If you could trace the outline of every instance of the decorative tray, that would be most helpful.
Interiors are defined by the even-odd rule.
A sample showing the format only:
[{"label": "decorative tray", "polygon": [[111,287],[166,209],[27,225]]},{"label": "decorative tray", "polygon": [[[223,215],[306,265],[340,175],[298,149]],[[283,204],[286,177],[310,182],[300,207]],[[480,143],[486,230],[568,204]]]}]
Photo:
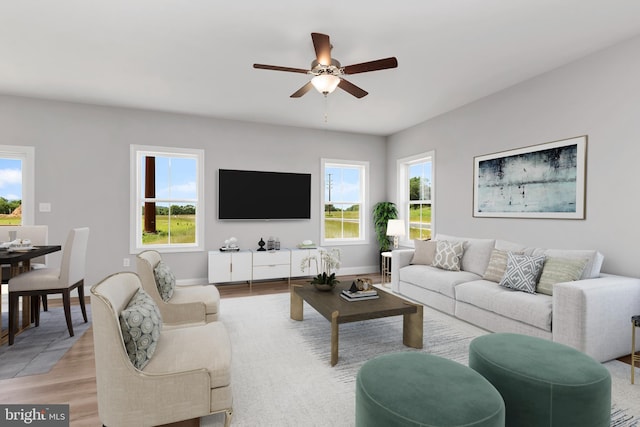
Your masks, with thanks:
[{"label": "decorative tray", "polygon": [[233,248],[229,248],[221,247],[219,250],[222,252],[236,252],[240,250],[240,248],[238,247]]}]

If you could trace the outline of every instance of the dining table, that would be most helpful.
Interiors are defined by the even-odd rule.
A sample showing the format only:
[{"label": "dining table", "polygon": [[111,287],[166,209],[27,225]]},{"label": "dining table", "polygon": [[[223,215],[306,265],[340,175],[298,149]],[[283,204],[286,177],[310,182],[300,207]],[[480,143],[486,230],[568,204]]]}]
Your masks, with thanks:
[{"label": "dining table", "polygon": [[[60,245],[38,245],[30,248],[18,249],[13,249],[10,247],[0,247],[0,265],[9,267],[9,279],[17,275],[30,270],[32,259],[62,250]],[[29,297],[23,297],[22,304],[22,327],[17,329],[19,333],[31,324],[31,310]],[[8,334],[8,329],[4,330],[2,323],[2,294],[0,291],[0,339],[3,343]]]}]

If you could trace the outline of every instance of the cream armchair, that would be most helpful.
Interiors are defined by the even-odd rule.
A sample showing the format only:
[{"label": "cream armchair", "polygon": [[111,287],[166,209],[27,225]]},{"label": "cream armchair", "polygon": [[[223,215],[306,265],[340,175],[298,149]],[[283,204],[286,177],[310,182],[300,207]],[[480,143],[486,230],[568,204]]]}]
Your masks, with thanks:
[{"label": "cream armchair", "polygon": [[166,323],[181,324],[204,321],[209,322],[217,320],[219,313],[220,295],[218,289],[213,285],[175,286],[172,297],[165,302],[162,298],[156,284],[156,277],[154,271],[162,259],[159,252],[152,250],[146,250],[136,256],[137,271],[141,279],[143,288],[154,300],[159,307],[163,318]]},{"label": "cream armchair", "polygon": [[230,381],[231,361],[231,350],[229,336],[222,322],[202,323],[185,327],[162,327],[154,351],[146,365],[141,370],[134,367],[125,347],[120,314],[142,287],[139,276],[131,272],[122,272],[110,276],[91,288],[91,296],[99,417],[102,424],[109,427],[134,427],[158,425],[196,418],[216,413],[225,413],[225,426],[229,426],[232,414],[232,397]]}]

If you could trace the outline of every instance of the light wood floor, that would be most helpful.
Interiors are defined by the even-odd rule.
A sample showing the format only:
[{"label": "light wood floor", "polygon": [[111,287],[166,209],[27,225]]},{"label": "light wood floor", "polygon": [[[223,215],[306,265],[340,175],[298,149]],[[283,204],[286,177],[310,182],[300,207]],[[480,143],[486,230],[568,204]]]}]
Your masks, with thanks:
[{"label": "light wood floor", "polygon": [[[101,425],[98,416],[92,327],[70,349],[49,373],[3,380],[0,380],[0,402],[4,404],[69,404],[71,427],[93,427]],[[284,281],[270,281],[261,283],[254,283],[251,294],[247,284],[231,284],[218,286],[222,298],[227,298],[289,292],[288,283]],[[352,280],[357,276],[342,276],[340,280]],[[292,280],[292,283],[305,283],[305,280]],[[56,306],[57,300],[50,300],[50,306]]]}]

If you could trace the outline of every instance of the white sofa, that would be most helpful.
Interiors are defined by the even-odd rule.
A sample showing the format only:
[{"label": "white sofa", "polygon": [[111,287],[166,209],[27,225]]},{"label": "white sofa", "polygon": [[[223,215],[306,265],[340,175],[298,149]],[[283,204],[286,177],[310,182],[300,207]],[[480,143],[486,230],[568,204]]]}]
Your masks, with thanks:
[{"label": "white sofa", "polygon": [[[603,256],[595,250],[568,250],[535,248],[500,240],[468,238],[437,234],[434,241],[465,242],[460,271],[450,271],[423,263],[412,263],[415,249],[399,249],[392,252],[392,289],[397,293],[492,332],[512,332],[545,338],[571,346],[602,362],[630,354],[631,349],[630,316],[640,314],[640,279],[600,273]],[[556,258],[578,258],[587,260],[582,274],[577,280],[553,284],[552,295],[518,291],[501,286],[494,281],[484,279],[494,249],[509,252],[530,255],[545,255],[545,259]]]}]

